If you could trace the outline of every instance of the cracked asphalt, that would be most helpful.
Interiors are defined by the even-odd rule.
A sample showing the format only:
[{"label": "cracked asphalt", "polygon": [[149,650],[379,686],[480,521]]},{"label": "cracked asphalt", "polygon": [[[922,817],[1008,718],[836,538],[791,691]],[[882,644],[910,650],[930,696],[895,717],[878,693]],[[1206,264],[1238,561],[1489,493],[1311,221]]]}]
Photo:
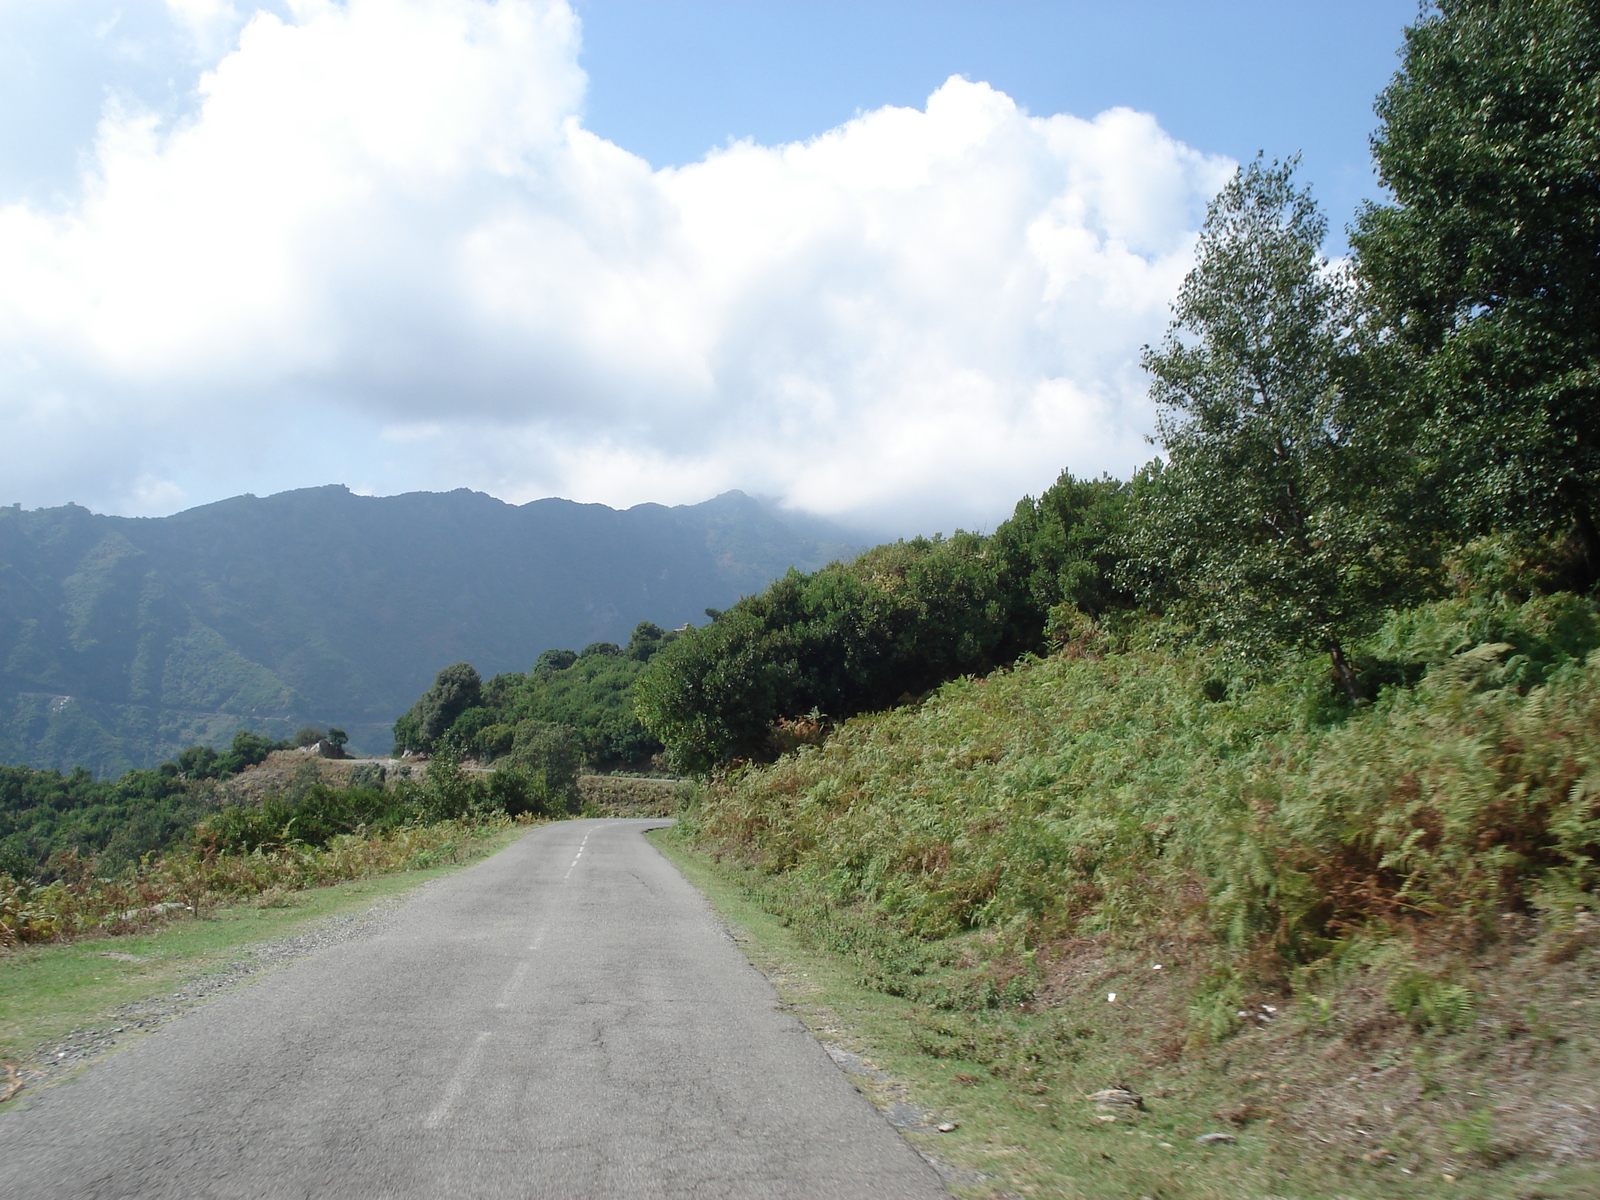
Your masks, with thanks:
[{"label": "cracked asphalt", "polygon": [[929,1200],[948,1196],[935,1173],[864,1099],[739,951],[698,893],[640,835],[661,820],[594,820],[543,825],[491,859],[437,881],[357,938],[338,941],[223,995],[0,1117],[0,1196],[47,1198],[527,1197]]}]

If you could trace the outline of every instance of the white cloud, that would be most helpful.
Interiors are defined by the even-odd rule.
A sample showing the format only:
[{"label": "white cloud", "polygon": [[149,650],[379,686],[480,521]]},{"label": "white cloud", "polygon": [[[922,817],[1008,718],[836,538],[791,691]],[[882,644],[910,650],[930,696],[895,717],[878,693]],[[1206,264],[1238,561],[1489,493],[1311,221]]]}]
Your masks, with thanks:
[{"label": "white cloud", "polygon": [[1149,453],[1140,436],[1150,424],[1136,350],[1161,331],[1204,204],[1233,165],[1173,142],[1149,116],[1116,109],[1092,119],[1029,116],[987,85],[951,79],[920,109],[882,108],[800,145],[734,144],[691,166],[660,171],[583,129],[578,21],[564,4],[521,0],[291,0],[283,16],[259,10],[245,23],[221,0],[167,0],[198,37],[228,33],[192,116],[171,127],[149,114],[107,108],[81,199],[53,210],[20,203],[0,210],[0,469],[26,503],[78,501],[130,512],[250,490],[357,479],[378,490],[473,485],[517,501],[551,493],[610,503],[695,500],[734,486],[804,507],[902,531],[990,524],[1061,469],[1125,472]]},{"label": "white cloud", "polygon": [[174,23],[189,34],[200,53],[215,56],[226,48],[242,23],[242,18],[236,6],[228,0],[165,0],[165,5]]}]

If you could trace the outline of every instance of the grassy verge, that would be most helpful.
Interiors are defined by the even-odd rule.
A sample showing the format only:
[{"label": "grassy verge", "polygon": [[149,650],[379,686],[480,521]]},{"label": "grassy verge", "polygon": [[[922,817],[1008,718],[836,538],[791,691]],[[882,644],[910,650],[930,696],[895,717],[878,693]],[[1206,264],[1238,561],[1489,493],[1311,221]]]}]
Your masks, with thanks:
[{"label": "grassy verge", "polygon": [[463,843],[450,863],[290,892],[273,892],[255,900],[209,910],[204,919],[181,919],[139,935],[88,937],[65,944],[27,945],[0,955],[0,1064],[25,1062],[39,1046],[101,1020],[121,1006],[166,994],[188,979],[218,968],[254,944],[291,936],[328,917],[358,911],[505,847],[528,830],[522,825]]},{"label": "grassy verge", "polygon": [[[881,1108],[899,1100],[960,1123],[952,1134],[909,1134],[967,1175],[951,1190],[963,1197],[1014,1195],[1092,1200],[1141,1197],[1175,1200],[1449,1197],[1513,1200],[1600,1195],[1600,1180],[1581,1132],[1567,1161],[1521,1156],[1506,1114],[1515,1094],[1528,1093],[1531,1121],[1584,1120],[1594,1110],[1592,970],[1572,960],[1553,964],[1538,954],[1484,964],[1476,981],[1484,1004],[1473,1029],[1419,1031],[1393,1019],[1381,945],[1313,998],[1275,1003],[1259,1025],[1210,1046],[1181,1041],[1189,1000],[1205,986],[1203,962],[1168,944],[1158,973],[1148,947],[1102,941],[1041,969],[1060,984],[1046,1001],[965,1012],[881,991],[859,956],[826,948],[839,932],[820,933],[760,875],[698,853],[664,830],[651,837],[743,936],[746,952],[813,1032],[869,1059],[886,1077],[853,1077]],[[1088,1094],[1122,1084],[1143,1095],[1144,1109],[1095,1104]],[[1361,1117],[1371,1106],[1399,1114],[1380,1139]],[[1502,992],[1522,1031],[1507,1040],[1496,999]],[[1224,1132],[1233,1141],[1201,1146],[1196,1137]]]}]

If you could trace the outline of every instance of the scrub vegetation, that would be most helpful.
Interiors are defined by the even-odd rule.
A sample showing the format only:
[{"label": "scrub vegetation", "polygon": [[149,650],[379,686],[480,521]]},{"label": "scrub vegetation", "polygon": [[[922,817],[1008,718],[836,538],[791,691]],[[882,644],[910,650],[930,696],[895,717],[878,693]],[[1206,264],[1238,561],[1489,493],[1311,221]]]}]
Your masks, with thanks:
[{"label": "scrub vegetation", "polygon": [[1600,18],[1587,3],[1446,0],[1408,29],[1402,69],[1379,100],[1374,152],[1390,198],[1358,214],[1347,264],[1321,257],[1326,224],[1289,162],[1249,162],[1213,202],[1167,338],[1146,352],[1163,454],[1127,483],[1065,477],[993,533],[899,543],[808,575],[796,572],[665,647],[635,684],[638,710],[673,762],[701,780],[674,834],[811,954],[824,954],[897,1016],[874,1035],[923,1097],[964,1121],[966,1162],[1037,1194],[1202,1196],[1247,1194],[1569,1196],[1600,1190],[1597,985],[1600,981],[1600,541],[1596,541],[1600,282]]},{"label": "scrub vegetation", "polygon": [[663,747],[634,712],[633,685],[656,652],[679,636],[650,622],[640,622],[625,647],[609,642],[592,642],[581,651],[554,649],[543,652],[528,673],[507,672],[484,682],[470,663],[457,663],[443,669],[434,683],[394,725],[395,753],[430,752],[443,742],[484,762],[510,758],[539,768],[548,754],[537,746],[562,742],[562,754],[592,768],[648,770]]},{"label": "scrub vegetation", "polygon": [[553,797],[542,776],[512,767],[490,773],[471,773],[446,746],[430,761],[425,778],[332,786],[320,781],[314,762],[305,762],[286,787],[246,801],[227,794],[165,846],[118,870],[74,845],[55,852],[42,869],[30,875],[0,874],[0,950],[27,943],[69,940],[86,935],[130,933],[161,922],[263,894],[276,895],[344,880],[454,861],[464,846],[511,821],[567,815],[576,810],[576,795]]},{"label": "scrub vegetation", "polygon": [[[146,902],[126,889],[166,877],[183,905],[363,860],[410,861],[436,839],[511,815],[679,806],[674,844],[786,954],[817,967],[816,1023],[843,1005],[910,1096],[959,1124],[940,1150],[974,1171],[969,1190],[1064,1196],[1570,1196],[1600,1193],[1600,1012],[1600,203],[1600,14],[1579,0],[1442,0],[1407,31],[1402,68],[1378,101],[1374,155],[1389,197],[1357,214],[1347,263],[1323,257],[1326,222],[1289,162],[1248,162],[1213,201],[1167,337],[1146,351],[1162,454],[1129,480],[1062,478],[992,532],[906,540],[779,581],[676,632],[641,623],[629,644],[547,651],[530,672],[483,679],[469,663],[449,665],[394,727],[397,749],[430,756],[425,780],[339,790],[320,784],[207,813],[169,851],[109,882],[59,850],[28,883],[3,878],[17,912],[47,892],[81,932]],[[690,774],[684,799],[653,783],[579,786],[582,765]],[[191,799],[221,784],[175,769]]]}]

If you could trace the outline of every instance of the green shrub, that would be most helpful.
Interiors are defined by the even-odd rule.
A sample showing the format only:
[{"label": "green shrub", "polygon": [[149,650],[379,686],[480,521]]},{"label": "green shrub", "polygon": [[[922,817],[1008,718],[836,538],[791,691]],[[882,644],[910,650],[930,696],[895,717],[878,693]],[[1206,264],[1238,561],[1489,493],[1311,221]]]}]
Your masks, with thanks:
[{"label": "green shrub", "polygon": [[517,726],[511,757],[516,764],[538,780],[547,804],[552,812],[577,812],[580,804],[577,782],[583,759],[582,747],[576,731],[572,727],[528,719]]},{"label": "green shrub", "polygon": [[514,817],[526,815],[539,816],[555,815],[565,810],[563,802],[551,796],[543,769],[529,770],[517,764],[500,766],[489,776],[486,787],[486,796],[489,809]]},{"label": "green shrub", "polygon": [[323,846],[339,835],[391,829],[416,819],[422,814],[419,805],[407,793],[370,787],[335,788],[318,783],[292,795],[268,794],[258,806],[231,805],[199,823],[193,839],[196,846],[221,852],[248,853],[258,849],[296,845]]},{"label": "green shrub", "polygon": [[1467,986],[1418,972],[1411,972],[1397,977],[1391,983],[1388,994],[1389,1004],[1399,1015],[1407,1019],[1417,1030],[1436,1029],[1446,1033],[1459,1031],[1470,1024],[1476,1012],[1476,996]]},{"label": "green shrub", "polygon": [[[1600,788],[1592,749],[1600,743],[1600,654],[1584,662],[1564,655],[1584,641],[1561,632],[1520,666],[1509,642],[1469,647],[1435,662],[1415,689],[1392,689],[1371,707],[1327,713],[1327,672],[1310,659],[1286,662],[1271,681],[1233,685],[1219,699],[1212,661],[1202,652],[1155,649],[1025,660],[1015,670],[949,683],[922,704],[849,720],[822,747],[803,747],[770,765],[740,768],[712,781],[680,818],[686,834],[784,884],[788,897],[917,939],[941,939],[970,930],[1024,930],[1026,939],[1161,929],[1243,950],[1262,947],[1287,964],[1315,959],[1354,928],[1414,922],[1465,922],[1487,936],[1498,912],[1527,906],[1539,895],[1590,893],[1600,882]],[[1569,598],[1547,597],[1508,613],[1499,629],[1584,629],[1585,607]]]},{"label": "green shrub", "polygon": [[226,752],[195,745],[153,770],[132,770],[115,780],[97,780],[83,767],[68,773],[19,767],[0,767],[0,870],[17,878],[34,877],[46,882],[55,877],[52,860],[65,853],[93,856],[105,870],[118,871],[147,855],[181,844],[197,821],[218,808],[222,794],[215,784],[259,762],[284,744],[240,729]]}]

